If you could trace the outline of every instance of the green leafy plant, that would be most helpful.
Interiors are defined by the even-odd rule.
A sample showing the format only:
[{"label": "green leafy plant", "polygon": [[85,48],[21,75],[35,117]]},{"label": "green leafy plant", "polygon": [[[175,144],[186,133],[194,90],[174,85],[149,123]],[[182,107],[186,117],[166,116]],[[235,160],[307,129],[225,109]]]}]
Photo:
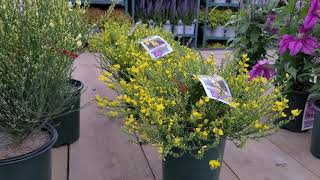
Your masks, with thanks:
[{"label": "green leafy plant", "polygon": [[277,1],[271,1],[268,5],[261,8],[257,8],[251,4],[244,6],[238,13],[236,19],[228,23],[230,27],[231,26],[235,26],[237,30],[236,33],[236,38],[231,41],[230,47],[236,49],[240,57],[242,53],[247,53],[250,60],[249,64],[254,65],[259,60],[266,58],[268,49],[269,51],[275,48],[276,35],[275,37],[276,29],[270,26],[268,22],[268,17],[272,15],[277,7]]},{"label": "green leafy plant", "polygon": [[87,30],[82,18],[85,12],[85,8],[81,8],[79,4],[74,7],[70,7],[67,1],[61,0],[52,0],[48,1],[38,0],[27,1],[15,0],[0,0],[0,41],[1,45],[0,52],[0,132],[7,134],[18,141],[25,140],[32,132],[39,131],[46,125],[46,123],[65,110],[73,100],[73,88],[70,83],[74,52],[80,49],[86,40],[85,34]]},{"label": "green leafy plant", "polygon": [[216,28],[218,26],[223,26],[228,22],[229,22],[233,13],[230,9],[224,10],[216,9],[218,8],[214,8],[209,11],[208,18],[209,27],[214,28]]}]

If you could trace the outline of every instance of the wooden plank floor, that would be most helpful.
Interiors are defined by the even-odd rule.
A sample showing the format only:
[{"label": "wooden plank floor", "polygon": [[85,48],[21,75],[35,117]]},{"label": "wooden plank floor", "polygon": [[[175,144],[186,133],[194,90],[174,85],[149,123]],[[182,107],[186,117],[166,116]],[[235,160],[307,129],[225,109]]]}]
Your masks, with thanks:
[{"label": "wooden plank floor", "polygon": [[[53,150],[53,176],[52,180],[162,180],[162,169],[161,162],[156,151],[153,147],[133,145],[128,142],[128,136],[120,131],[121,120],[108,120],[105,116],[97,115],[97,106],[93,103],[81,110],[81,133],[79,141],[71,145]],[[315,158],[309,153],[310,139],[310,132],[304,133],[293,133],[283,130],[274,135],[263,139],[259,142],[251,141],[242,149],[238,149],[230,142],[227,143],[221,176],[220,180],[320,180],[320,159]],[[99,70],[95,61],[96,56],[89,54],[82,54],[76,62],[75,67],[74,77],[85,83],[86,90],[82,97],[82,104],[86,104],[92,100],[96,94],[115,96],[114,92],[106,88],[104,84],[98,81]],[[219,51],[215,53],[219,63],[226,52]],[[203,52],[205,57],[211,52]]]}]

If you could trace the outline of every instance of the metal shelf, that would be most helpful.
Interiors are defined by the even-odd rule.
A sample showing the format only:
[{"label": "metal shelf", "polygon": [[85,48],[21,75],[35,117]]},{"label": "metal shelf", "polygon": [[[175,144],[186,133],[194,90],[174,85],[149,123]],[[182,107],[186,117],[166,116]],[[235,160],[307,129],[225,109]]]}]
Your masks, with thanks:
[{"label": "metal shelf", "polygon": [[211,7],[220,7],[235,8],[240,8],[240,4],[238,3],[218,3],[210,2],[212,3],[208,3],[208,7],[210,8]]},{"label": "metal shelf", "polygon": [[[200,11],[200,0],[194,0],[197,2],[197,6],[195,10],[195,18],[197,21],[195,25],[195,30],[194,34],[176,34],[178,35],[172,34],[176,37],[185,37],[194,38],[194,47],[197,48],[198,38],[199,21]],[[131,0],[131,13],[132,13],[131,15],[134,20],[135,21],[136,21],[135,16],[135,1],[137,0]],[[130,0],[126,0],[128,1]]]},{"label": "metal shelf", "polygon": [[205,39],[208,40],[216,40],[223,41],[227,41],[231,38],[226,37],[222,37],[210,36],[206,36]]}]

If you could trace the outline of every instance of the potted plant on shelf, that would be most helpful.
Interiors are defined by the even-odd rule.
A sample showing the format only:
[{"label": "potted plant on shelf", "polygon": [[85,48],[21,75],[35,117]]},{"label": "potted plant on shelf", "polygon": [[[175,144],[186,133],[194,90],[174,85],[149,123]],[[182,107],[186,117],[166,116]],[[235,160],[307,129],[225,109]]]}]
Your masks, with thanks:
[{"label": "potted plant on shelf", "polygon": [[320,88],[315,75],[319,70],[320,66],[316,59],[319,57],[319,48],[320,46],[318,41],[319,35],[319,28],[316,28],[318,17],[316,13],[320,10],[319,0],[310,0],[310,5],[305,6],[300,10],[295,9],[295,2],[289,2],[288,6],[283,6],[275,23],[280,28],[279,49],[279,59],[277,60],[275,65],[277,73],[277,78],[278,82],[288,78],[288,83],[285,88],[285,92],[288,96],[290,101],[289,106],[293,109],[298,108],[304,111],[297,118],[282,127],[292,131],[299,132],[312,128],[312,122],[305,117],[308,112],[306,105],[312,94],[319,93]]},{"label": "potted plant on shelf", "polygon": [[[129,134],[136,135],[141,143],[148,143],[157,148],[163,160],[163,176],[165,180],[194,180],[198,179],[207,180],[218,179],[226,139],[233,141],[236,145],[241,146],[248,140],[264,136],[273,132],[278,127],[273,123],[273,119],[280,117],[287,106],[287,99],[281,96],[280,87],[273,89],[273,85],[265,77],[259,76],[262,72],[248,73],[246,68],[248,59],[245,54],[240,61],[228,59],[225,66],[216,67],[213,55],[207,60],[202,59],[199,53],[178,44],[174,40],[170,34],[163,32],[159,28],[149,29],[144,26],[138,27],[132,36],[126,35],[132,25],[113,22],[108,22],[105,26],[105,30],[91,42],[93,47],[104,55],[100,62],[102,71],[99,78],[109,87],[116,90],[119,94],[118,99],[111,99],[107,97],[95,96],[99,106],[109,116],[116,118],[120,115],[126,117],[122,128]],[[172,53],[156,61],[151,58],[137,42],[151,35],[158,35],[165,39],[174,50]],[[210,99],[201,84],[198,75],[207,75],[211,77],[221,76],[217,84],[210,80],[205,82],[212,88],[211,95],[217,99]],[[228,91],[228,85],[232,96],[224,93]]]},{"label": "potted plant on shelf", "polygon": [[74,89],[70,82],[72,70],[72,62],[70,56],[76,56],[71,52],[72,48],[80,44],[82,39],[77,38],[76,29],[72,29],[68,24],[70,19],[64,19],[66,14],[77,10],[75,9],[69,9],[68,3],[63,0],[56,0],[46,1],[38,0],[26,1],[14,0],[10,1],[0,0],[0,41],[2,45],[0,51],[0,140],[0,179],[13,180],[21,180],[25,179],[40,180],[51,180],[51,149],[58,137],[56,130],[47,123],[62,113],[66,113],[68,107],[70,107],[74,101]]},{"label": "potted plant on shelf", "polygon": [[206,35],[209,36],[217,37],[219,38],[224,37],[225,33],[225,30],[224,25],[228,22],[230,17],[232,13],[232,11],[228,9],[229,10],[221,10],[214,8],[212,9],[211,9],[208,15],[208,19],[209,27],[207,30]]}]

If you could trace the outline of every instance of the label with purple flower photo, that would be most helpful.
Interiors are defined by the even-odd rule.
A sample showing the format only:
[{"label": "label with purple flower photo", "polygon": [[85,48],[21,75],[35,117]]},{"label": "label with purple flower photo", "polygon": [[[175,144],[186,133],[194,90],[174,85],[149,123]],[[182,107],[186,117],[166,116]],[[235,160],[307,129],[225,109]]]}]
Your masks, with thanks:
[{"label": "label with purple flower photo", "polygon": [[313,124],[315,117],[315,110],[313,106],[313,99],[314,99],[320,96],[320,95],[316,94],[310,94],[306,103],[304,111],[303,118],[302,126],[301,130],[305,130],[313,128]]},{"label": "label with purple flower photo", "polygon": [[151,36],[146,38],[141,41],[141,44],[147,51],[152,58],[157,60],[158,59],[165,56],[173,51],[173,50],[169,44],[163,39],[159,36]]},{"label": "label with purple flower photo", "polygon": [[227,84],[225,80],[221,77],[217,75],[210,76],[206,75],[200,75],[198,76],[197,76],[203,87],[208,97],[211,99],[217,100],[226,104],[230,105],[230,104],[232,97],[231,93]]}]

